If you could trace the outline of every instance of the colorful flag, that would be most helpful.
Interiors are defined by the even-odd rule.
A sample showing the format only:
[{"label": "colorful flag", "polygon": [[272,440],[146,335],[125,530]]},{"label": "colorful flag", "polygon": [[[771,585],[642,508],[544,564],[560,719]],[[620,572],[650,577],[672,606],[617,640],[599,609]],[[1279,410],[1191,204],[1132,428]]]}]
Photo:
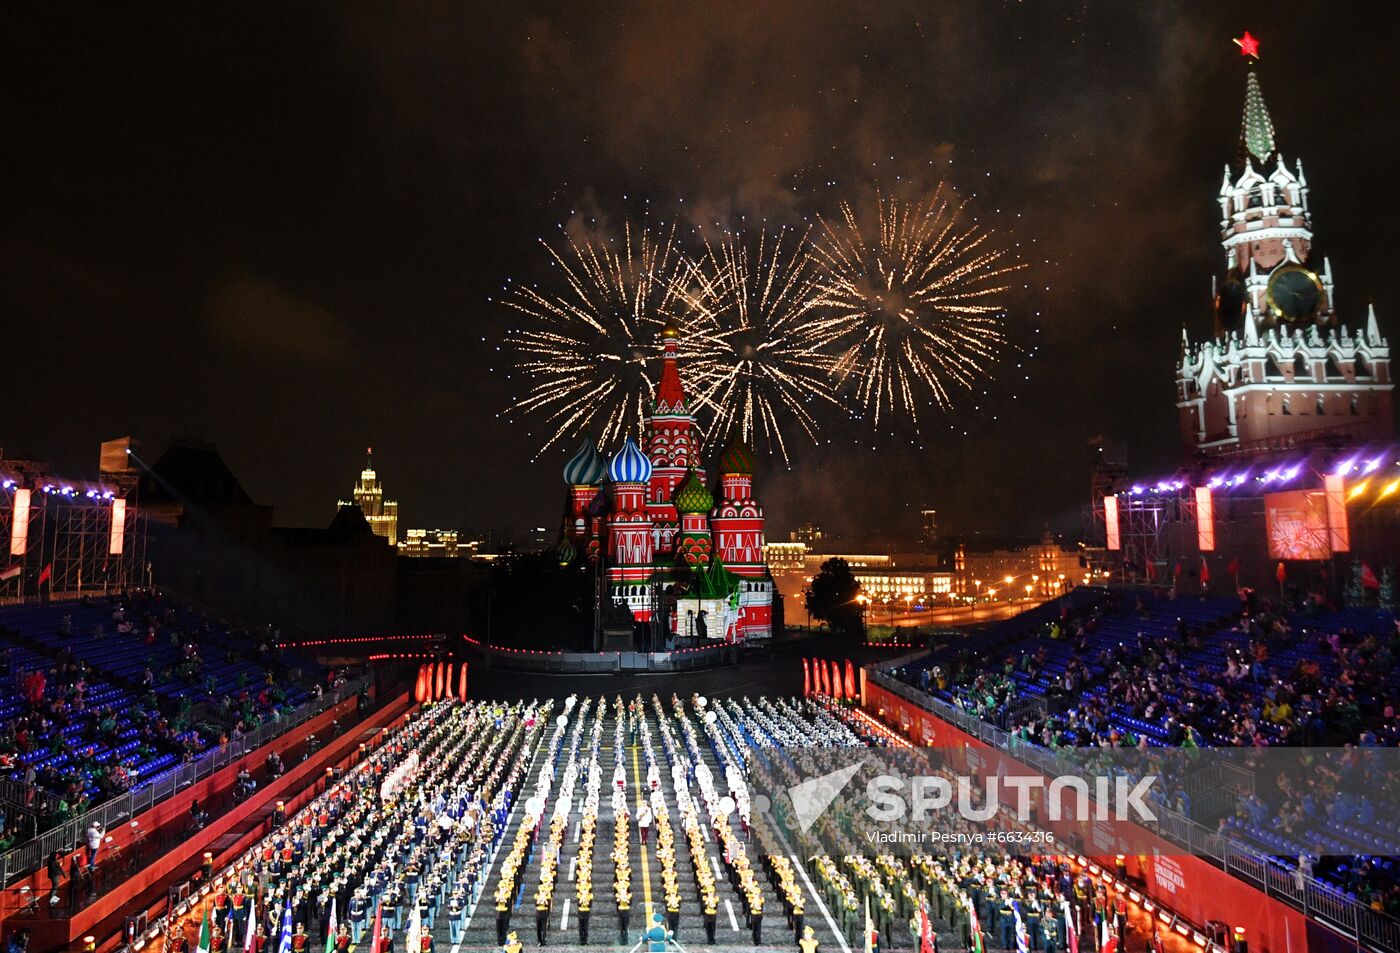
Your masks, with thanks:
[{"label": "colorful flag", "polygon": [[382,929],[382,902],[376,904],[375,915],[371,937],[371,941],[368,953],[379,953],[381,945]]},{"label": "colorful flag", "polygon": [[1281,584],[1285,582],[1287,575],[1285,564],[1281,561],[1277,562],[1276,575],[1276,579]]},{"label": "colorful flag", "polygon": [[1013,901],[1013,911],[1015,919],[1015,936],[1018,953],[1029,953],[1029,934],[1021,912],[1021,906],[1019,901]]},{"label": "colorful flag", "polygon": [[1101,927],[1101,938],[1100,953],[1114,953],[1118,945],[1118,938],[1111,928],[1109,917],[1105,915],[1102,920]]},{"label": "colorful flag", "polygon": [[1203,585],[1208,584],[1211,578],[1207,558],[1202,554],[1201,561],[1200,578]]},{"label": "colorful flag", "polygon": [[1075,924],[1075,915],[1068,900],[1062,900],[1062,907],[1065,926],[1065,949],[1070,953],[1079,953],[1079,939]]},{"label": "colorful flag", "polygon": [[419,904],[410,900],[412,908],[407,928],[404,953],[418,953],[421,948],[422,923]]},{"label": "colorful flag", "polygon": [[19,564],[15,564],[0,571],[0,581],[8,580],[16,578],[20,576],[22,572],[22,566]]},{"label": "colorful flag", "polygon": [[278,953],[291,953],[292,946],[293,926],[291,900],[288,896],[281,923],[278,949]]},{"label": "colorful flag", "polygon": [[803,671],[803,698],[810,697],[811,693],[810,674],[809,660],[804,657],[802,661]]},{"label": "colorful flag", "polygon": [[202,920],[202,923],[197,946],[197,953],[210,953],[212,947],[210,921],[208,908],[206,907]]},{"label": "colorful flag", "polygon": [[1380,584],[1379,580],[1368,563],[1363,562],[1361,566],[1361,578],[1363,587],[1367,589],[1380,589]]},{"label": "colorful flag", "polygon": [[984,953],[980,921],[975,907],[969,896],[965,901],[969,916],[969,930],[971,937],[971,953]]},{"label": "colorful flag", "polygon": [[870,914],[869,899],[867,894],[864,903],[864,943],[863,947],[864,953],[874,953],[876,946],[876,934],[874,924]]},{"label": "colorful flag", "polygon": [[45,565],[38,578],[38,585],[42,586],[47,581],[51,582],[52,574],[52,563],[50,563]]},{"label": "colorful flag", "polygon": [[326,937],[325,953],[333,953],[335,946],[335,939],[338,928],[335,897],[332,897]]},{"label": "colorful flag", "polygon": [[920,948],[919,953],[938,953],[937,940],[926,912],[925,904],[921,898],[919,908],[919,916]]},{"label": "colorful flag", "polygon": [[245,937],[243,948],[243,953],[253,953],[255,947],[256,925],[257,921],[256,902],[256,898],[250,898]]},{"label": "colorful flag", "polygon": [[1233,557],[1227,567],[1228,572],[1233,576],[1238,576],[1240,569],[1240,565],[1238,557]]}]

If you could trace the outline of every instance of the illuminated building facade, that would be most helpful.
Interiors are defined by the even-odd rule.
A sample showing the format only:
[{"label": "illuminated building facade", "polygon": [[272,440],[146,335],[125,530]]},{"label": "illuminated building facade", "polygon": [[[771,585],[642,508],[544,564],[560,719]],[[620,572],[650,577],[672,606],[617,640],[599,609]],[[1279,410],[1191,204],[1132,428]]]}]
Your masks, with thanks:
[{"label": "illuminated building facade", "polygon": [[372,463],[372,448],[368,448],[366,464],[354,489],[352,501],[339,501],[338,506],[352,505],[360,508],[375,535],[385,538],[391,546],[398,546],[398,502],[384,499],[383,490]]},{"label": "illuminated building facade", "polygon": [[459,545],[459,533],[455,530],[433,529],[407,529],[398,545],[398,554],[407,557],[455,557],[459,555],[470,555],[475,545],[469,542],[466,546]]},{"label": "illuminated building facade", "polygon": [[753,454],[737,435],[717,459],[718,480],[711,484],[699,456],[700,436],[683,386],[677,357],[679,332],[669,325],[663,332],[662,372],[646,421],[642,445],[629,437],[607,463],[588,439],[564,466],[564,481],[569,488],[559,550],[561,562],[603,557],[610,599],[624,604],[638,623],[664,618],[666,631],[681,638],[736,642],[771,636],[774,585],[765,556],[766,541],[764,512],[753,494]]},{"label": "illuminated building facade", "polygon": [[970,598],[1047,598],[1055,596],[1078,584],[1088,581],[1081,550],[1062,548],[1047,531],[1037,545],[993,549],[977,551],[960,544],[954,555],[955,590],[958,595]]},{"label": "illuminated building facade", "polygon": [[1237,456],[1287,450],[1323,439],[1388,440],[1393,436],[1388,340],[1381,334],[1373,307],[1368,308],[1363,326],[1355,329],[1342,322],[1336,306],[1334,278],[1330,261],[1314,254],[1308,183],[1300,160],[1289,165],[1277,146],[1273,124],[1253,70],[1249,73],[1237,160],[1226,168],[1218,194],[1224,272],[1215,282],[1215,332],[1209,339],[1193,343],[1184,328],[1175,384],[1181,436],[1189,453],[1211,456]]}]

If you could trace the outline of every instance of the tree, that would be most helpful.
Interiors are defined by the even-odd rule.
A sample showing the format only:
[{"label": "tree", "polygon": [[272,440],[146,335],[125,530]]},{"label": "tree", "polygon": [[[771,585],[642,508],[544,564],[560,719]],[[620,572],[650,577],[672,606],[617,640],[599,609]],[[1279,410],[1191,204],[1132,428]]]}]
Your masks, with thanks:
[{"label": "tree", "polygon": [[809,615],[824,622],[836,633],[863,638],[865,632],[864,607],[857,599],[860,593],[860,587],[846,561],[839,558],[832,558],[824,562],[804,593],[805,606]]},{"label": "tree", "polygon": [[1364,605],[1366,601],[1363,577],[1362,565],[1359,558],[1354,558],[1349,581],[1346,588],[1345,596],[1347,605],[1355,607]]}]

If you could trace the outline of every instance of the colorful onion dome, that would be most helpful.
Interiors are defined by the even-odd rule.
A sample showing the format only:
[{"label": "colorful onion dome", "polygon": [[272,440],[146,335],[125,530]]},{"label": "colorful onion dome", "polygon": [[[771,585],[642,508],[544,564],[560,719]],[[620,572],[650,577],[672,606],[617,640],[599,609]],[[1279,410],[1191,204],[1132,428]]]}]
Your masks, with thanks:
[{"label": "colorful onion dome", "polygon": [[608,469],[609,475],[614,483],[644,483],[650,480],[652,469],[652,463],[630,436],[611,462]]},{"label": "colorful onion dome", "polygon": [[719,458],[719,472],[725,474],[752,474],[754,462],[752,452],[742,438],[737,432]]},{"label": "colorful onion dome", "polygon": [[677,489],[674,501],[678,513],[685,515],[708,514],[715,504],[712,495],[692,468],[687,477]]},{"label": "colorful onion dome", "polygon": [[564,482],[571,486],[598,485],[607,475],[607,466],[590,437],[585,437],[584,441],[565,465],[563,471]]},{"label": "colorful onion dome", "polygon": [[567,566],[573,563],[577,556],[577,552],[570,539],[566,536],[561,542],[557,550],[557,555],[558,561],[560,566]]}]

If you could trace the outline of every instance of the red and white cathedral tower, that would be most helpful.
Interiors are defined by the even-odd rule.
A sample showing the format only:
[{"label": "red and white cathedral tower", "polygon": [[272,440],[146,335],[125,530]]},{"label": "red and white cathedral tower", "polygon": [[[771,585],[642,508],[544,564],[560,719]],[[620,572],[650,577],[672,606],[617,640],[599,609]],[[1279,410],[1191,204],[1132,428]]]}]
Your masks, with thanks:
[{"label": "red and white cathedral tower", "polygon": [[612,510],[607,522],[608,538],[606,552],[609,560],[608,579],[618,585],[644,583],[650,577],[654,560],[654,526],[649,515],[646,503],[647,488],[652,474],[652,463],[631,438],[627,438],[622,448],[609,464],[609,474],[612,486]]},{"label": "red and white cathedral tower", "polygon": [[752,492],[753,456],[741,440],[735,439],[721,457],[718,494],[710,492],[699,456],[700,435],[687,401],[678,364],[678,330],[669,324],[662,332],[662,374],[644,427],[646,451],[629,437],[606,467],[591,441],[586,441],[564,466],[564,478],[569,490],[559,554],[566,561],[603,552],[610,599],[625,603],[638,622],[648,621],[663,606],[671,633],[713,640],[738,641],[771,636],[774,586],[764,559],[764,516]]},{"label": "red and white cathedral tower", "polygon": [[680,376],[677,358],[679,330],[669,323],[662,331],[663,351],[662,373],[646,426],[646,447],[653,466],[648,488],[647,511],[654,527],[654,551],[659,555],[673,554],[676,534],[680,531],[680,520],[675,504],[675,496],[688,471],[694,467],[700,480],[704,481],[704,471],[698,467],[696,458],[697,430],[694,418],[690,412]]},{"label": "red and white cathedral tower", "polygon": [[767,574],[764,553],[765,540],[763,511],[752,495],[753,455],[737,434],[719,458],[720,484],[720,500],[713,510],[710,522],[715,538],[715,547],[728,568],[737,575],[748,578],[761,578]]},{"label": "red and white cathedral tower", "polygon": [[[1189,453],[1211,456],[1242,456],[1292,449],[1318,439],[1359,441],[1392,439],[1389,342],[1381,335],[1373,308],[1367,310],[1364,325],[1353,329],[1338,314],[1331,262],[1314,254],[1308,184],[1300,160],[1290,166],[1278,148],[1273,124],[1253,69],[1247,76],[1245,105],[1236,161],[1226,167],[1218,196],[1224,273],[1215,283],[1215,329],[1211,338],[1193,343],[1184,327],[1176,381],[1181,437]],[[1247,33],[1238,42],[1246,56],[1257,58],[1258,42]]]}]

